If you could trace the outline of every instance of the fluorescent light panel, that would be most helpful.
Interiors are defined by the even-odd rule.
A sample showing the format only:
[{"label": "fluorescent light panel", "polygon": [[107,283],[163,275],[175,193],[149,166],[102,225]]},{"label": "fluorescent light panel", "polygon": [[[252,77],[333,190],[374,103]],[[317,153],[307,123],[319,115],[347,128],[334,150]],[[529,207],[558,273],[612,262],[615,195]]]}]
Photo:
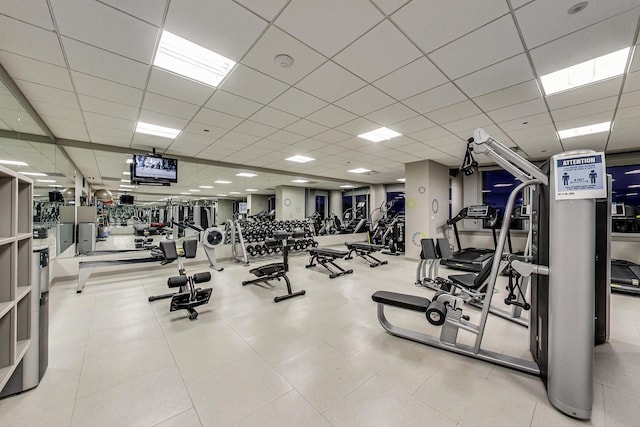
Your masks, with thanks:
[{"label": "fluorescent light panel", "polygon": [[558,131],[558,136],[562,139],[566,139],[581,136],[609,131],[611,126],[611,122],[609,120],[608,122],[604,122],[581,127],[574,128],[563,130]]},{"label": "fluorescent light panel", "polygon": [[0,164],[10,165],[19,166],[28,166],[28,164],[24,162],[20,161],[6,160],[0,160]]},{"label": "fluorescent light panel", "polygon": [[235,195],[242,194],[239,192],[232,191],[228,193],[231,194]]},{"label": "fluorescent light panel", "polygon": [[130,172],[123,172],[123,175],[130,175]]},{"label": "fluorescent light panel", "polygon": [[243,177],[253,177],[257,176],[257,174],[242,172],[237,174],[236,175],[236,176]]},{"label": "fluorescent light panel", "polygon": [[56,181],[57,180],[41,179],[37,179],[37,182],[48,183],[55,183]]},{"label": "fluorescent light panel", "polygon": [[180,37],[167,31],[163,31],[161,39],[154,60],[154,66],[164,69],[179,75],[211,86],[216,87],[231,70],[235,66],[236,62],[190,41]]},{"label": "fluorescent light panel", "polygon": [[571,66],[540,77],[541,82],[546,95],[549,95],[615,77],[624,73],[627,60],[630,48],[627,47],[618,51]]},{"label": "fluorescent light panel", "polygon": [[133,185],[120,184],[120,187],[123,188],[135,188],[135,186]]},{"label": "fluorescent light panel", "polygon": [[401,135],[401,134],[385,127],[382,127],[377,129],[358,135],[358,137],[374,142],[378,142],[391,139]]},{"label": "fluorescent light panel", "polygon": [[[126,161],[127,164],[131,164],[133,163],[133,159],[129,158]],[[123,173],[123,174],[127,174],[127,173]],[[129,174],[130,174],[130,172],[128,173]]]},{"label": "fluorescent light panel", "polygon": [[137,122],[136,132],[139,133],[147,134],[166,138],[173,139],[180,133],[180,130],[162,126],[141,122]]},{"label": "fluorescent light panel", "polygon": [[47,186],[51,187],[58,188],[62,187],[62,185],[54,184],[50,184]]},{"label": "fluorescent light panel", "polygon": [[364,168],[355,168],[357,169],[348,170],[347,172],[360,174],[363,173],[371,172],[372,171]]},{"label": "fluorescent light panel", "polygon": [[218,180],[214,181],[215,183],[222,184],[229,184],[233,183],[231,181],[221,180]]},{"label": "fluorescent light panel", "polygon": [[295,155],[285,159],[285,160],[300,163],[304,163],[315,160],[314,158],[309,157],[301,155]]},{"label": "fluorescent light panel", "polygon": [[356,188],[352,185],[341,185],[340,188]]},{"label": "fluorescent light panel", "polygon": [[47,175],[48,174],[37,172],[19,172],[23,175],[30,176],[37,176],[46,177]]},{"label": "fluorescent light panel", "polygon": [[199,187],[199,188],[206,189],[211,189],[215,188],[212,186],[202,185],[200,186]]},{"label": "fluorescent light panel", "polygon": [[295,179],[297,180],[293,180],[290,182],[297,183],[306,183],[310,182],[308,180],[300,179]]},{"label": "fluorescent light panel", "polygon": [[192,192],[200,192],[200,190],[198,189],[190,189],[187,191]]},{"label": "fluorescent light panel", "polygon": [[400,178],[396,179],[396,181],[404,183],[405,181],[406,183],[406,179],[404,178]]},{"label": "fluorescent light panel", "polygon": [[256,189],[247,189],[244,191],[251,192],[256,192],[260,190]]}]

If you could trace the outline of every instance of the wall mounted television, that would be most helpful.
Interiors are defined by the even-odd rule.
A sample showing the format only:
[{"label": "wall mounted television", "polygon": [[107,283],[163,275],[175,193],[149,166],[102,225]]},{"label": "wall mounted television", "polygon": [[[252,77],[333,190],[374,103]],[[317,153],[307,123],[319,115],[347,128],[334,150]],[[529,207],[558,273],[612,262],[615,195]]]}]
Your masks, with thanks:
[{"label": "wall mounted television", "polygon": [[139,183],[143,184],[148,183],[177,183],[178,177],[178,160],[159,156],[134,154],[131,170],[131,179],[133,183]]}]

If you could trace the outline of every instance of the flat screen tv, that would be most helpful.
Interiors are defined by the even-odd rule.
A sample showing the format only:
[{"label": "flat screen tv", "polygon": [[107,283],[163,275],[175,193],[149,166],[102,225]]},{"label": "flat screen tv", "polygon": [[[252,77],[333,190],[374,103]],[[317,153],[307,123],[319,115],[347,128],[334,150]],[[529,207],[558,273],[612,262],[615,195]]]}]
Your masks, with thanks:
[{"label": "flat screen tv", "polygon": [[49,201],[52,202],[64,202],[64,199],[62,193],[58,191],[51,191],[53,192],[49,192]]},{"label": "flat screen tv", "polygon": [[170,183],[177,183],[178,165],[177,159],[166,158],[157,156],[134,154],[131,177],[133,182],[143,183],[147,182]]},{"label": "flat screen tv", "polygon": [[134,203],[134,196],[130,195],[120,195],[119,200],[120,204],[123,205],[133,205]]}]

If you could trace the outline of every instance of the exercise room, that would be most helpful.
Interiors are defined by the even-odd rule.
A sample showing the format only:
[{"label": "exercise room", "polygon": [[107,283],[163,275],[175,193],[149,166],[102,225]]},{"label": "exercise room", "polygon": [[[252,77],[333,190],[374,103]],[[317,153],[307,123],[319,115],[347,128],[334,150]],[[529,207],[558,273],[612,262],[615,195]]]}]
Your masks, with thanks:
[{"label": "exercise room", "polygon": [[410,426],[640,426],[640,70],[640,0],[214,0],[2,0],[0,12],[0,427]]}]

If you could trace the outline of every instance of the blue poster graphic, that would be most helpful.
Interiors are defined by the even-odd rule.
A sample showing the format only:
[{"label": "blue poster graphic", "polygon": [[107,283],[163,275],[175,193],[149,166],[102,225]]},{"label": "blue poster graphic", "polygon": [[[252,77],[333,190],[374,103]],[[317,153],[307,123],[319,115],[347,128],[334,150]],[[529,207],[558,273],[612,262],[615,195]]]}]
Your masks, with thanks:
[{"label": "blue poster graphic", "polygon": [[603,153],[590,154],[567,157],[556,157],[556,199],[570,199],[601,198],[606,197],[605,177],[606,171],[604,157]]}]

